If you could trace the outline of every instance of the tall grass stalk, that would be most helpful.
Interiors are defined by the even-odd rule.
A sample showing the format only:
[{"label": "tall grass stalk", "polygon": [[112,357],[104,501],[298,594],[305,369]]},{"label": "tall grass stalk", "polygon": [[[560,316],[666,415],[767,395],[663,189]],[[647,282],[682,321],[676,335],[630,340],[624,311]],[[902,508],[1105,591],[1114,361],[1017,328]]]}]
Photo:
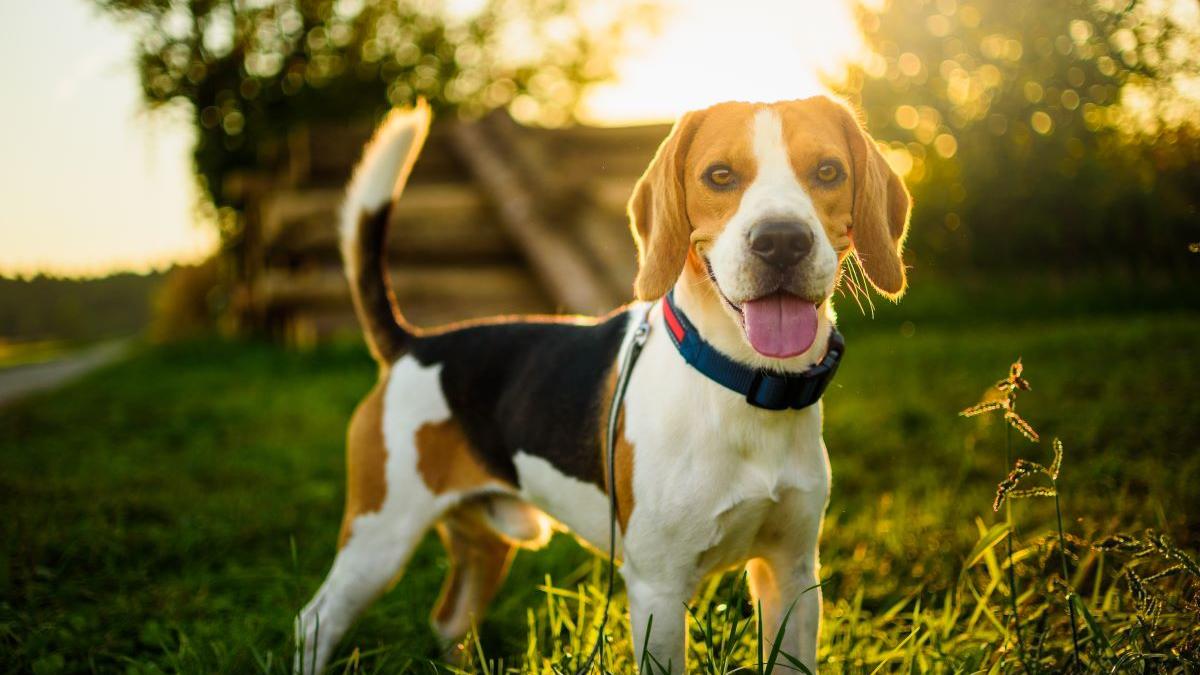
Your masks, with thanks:
[{"label": "tall grass stalk", "polygon": [[[1006,548],[1010,594],[1010,601],[1015,634],[1017,639],[1018,655],[1021,662],[1026,664],[1025,647],[1021,626],[1018,605],[1018,598],[1019,594],[1015,572],[1013,540],[1016,534],[1011,501],[1006,501],[1006,521],[1009,531],[1006,541]],[[1005,424],[1006,470],[1013,465],[1012,452],[1011,427]]]},{"label": "tall grass stalk", "polygon": [[[1017,413],[1015,408],[1018,391],[1030,391],[1030,384],[1022,377],[1023,365],[1020,358],[1010,365],[1008,376],[995,384],[994,388],[1000,395],[985,396],[984,400],[960,412],[961,416],[970,417],[991,412],[1002,412],[1005,423],[1005,451],[1006,471],[1013,466],[1012,451],[1012,429],[1016,429],[1028,440],[1036,443],[1039,437],[1035,429]],[[1027,671],[1031,671],[1028,661],[1021,627],[1018,603],[1019,591],[1016,580],[1013,539],[1017,535],[1010,501],[1005,500],[1005,523],[1008,529],[1006,545],[1010,601],[1019,659]],[[1013,472],[1005,482],[1019,480],[1019,475]],[[993,508],[998,511],[1001,498],[999,494]],[[1006,488],[1001,487],[1002,491],[1013,490],[1015,482]]]},{"label": "tall grass stalk", "polygon": [[1073,644],[1074,655],[1077,666],[1081,667],[1082,665],[1074,600],[1074,591],[1068,571],[1066,547],[1060,502],[1058,481],[1057,477],[1053,480],[1055,488],[1054,496],[1063,580],[1066,590],[1066,599],[1069,611],[1069,615]]}]

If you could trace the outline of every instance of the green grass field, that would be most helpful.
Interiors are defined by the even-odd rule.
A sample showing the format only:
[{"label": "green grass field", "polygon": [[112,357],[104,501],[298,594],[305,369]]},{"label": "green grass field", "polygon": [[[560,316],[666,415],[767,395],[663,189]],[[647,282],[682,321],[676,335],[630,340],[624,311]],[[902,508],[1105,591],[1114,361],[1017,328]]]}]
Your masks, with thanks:
[{"label": "green grass field", "polygon": [[[1102,289],[1084,299],[1064,297],[1040,306],[1021,302],[1019,292],[977,296],[932,291],[865,321],[846,299],[840,302],[849,349],[842,371],[827,397],[826,432],[835,481],[822,543],[826,606],[820,658],[826,672],[1022,672],[1011,632],[1003,545],[974,551],[982,530],[1003,519],[991,510],[997,483],[1007,472],[1001,419],[957,417],[1021,356],[1034,390],[1022,393],[1017,408],[1044,436],[1036,446],[1013,435],[1015,455],[1049,463],[1051,437],[1061,437],[1067,452],[1059,482],[1073,584],[1089,614],[1077,622],[1088,671],[1188,672],[1200,659],[1196,579],[1161,553],[1097,552],[1087,545],[1110,534],[1155,529],[1194,554],[1200,543],[1200,403],[1200,311],[1180,299],[1104,305]],[[141,349],[130,359],[68,387],[0,411],[0,672],[250,673],[286,671],[292,615],[317,587],[333,556],[342,500],[342,440],[349,413],[373,379],[373,365],[360,346],[334,346],[303,353],[252,342],[209,341]],[[589,642],[592,631],[573,628],[577,611],[591,618],[602,593],[592,555],[560,535],[542,552],[522,552],[481,631],[479,650],[511,667],[542,671]],[[440,652],[426,621],[447,563],[432,536],[423,544],[398,587],[378,602],[345,640],[339,654],[362,672],[430,672]],[[1054,532],[1054,499],[1015,501],[1021,620],[1028,668],[1053,672],[1070,664],[1072,648]],[[749,603],[741,600],[700,607],[721,622],[752,616]],[[616,673],[629,655],[625,627],[613,628]],[[754,650],[747,638],[734,651],[735,663],[750,664]],[[693,651],[698,660],[712,647],[697,636]],[[462,666],[469,671],[497,672],[469,659]],[[1131,559],[1137,574],[1120,576]]]}]

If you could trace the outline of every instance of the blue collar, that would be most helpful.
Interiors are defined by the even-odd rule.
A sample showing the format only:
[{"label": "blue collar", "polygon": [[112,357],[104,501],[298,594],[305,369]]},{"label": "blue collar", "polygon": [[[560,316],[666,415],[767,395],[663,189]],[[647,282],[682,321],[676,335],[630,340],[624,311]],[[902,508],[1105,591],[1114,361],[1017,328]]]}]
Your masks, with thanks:
[{"label": "blue collar", "polygon": [[749,405],[769,410],[801,409],[815,404],[821,397],[836,373],[839,363],[845,351],[845,340],[835,327],[831,331],[827,352],[821,362],[800,373],[779,373],[750,367],[737,362],[723,354],[701,338],[693,325],[675,303],[672,289],[663,299],[663,313],[671,339],[687,363],[711,380],[744,396]]}]

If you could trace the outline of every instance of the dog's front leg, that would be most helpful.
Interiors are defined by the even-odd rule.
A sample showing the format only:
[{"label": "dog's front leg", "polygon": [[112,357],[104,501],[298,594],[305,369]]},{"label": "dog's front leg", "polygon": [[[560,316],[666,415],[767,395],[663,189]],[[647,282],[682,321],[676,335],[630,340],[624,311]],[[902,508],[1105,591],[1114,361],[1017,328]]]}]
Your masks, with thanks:
[{"label": "dog's front leg", "polygon": [[675,674],[685,673],[686,625],[685,621],[686,603],[690,598],[691,592],[686,573],[674,576],[658,573],[648,576],[639,575],[628,563],[621,570],[626,582],[636,660],[639,666],[645,661],[651,664],[645,672],[658,674],[660,666]]},{"label": "dog's front leg", "polygon": [[[791,492],[787,495],[764,533],[767,545],[747,566],[752,594],[762,607],[764,640],[765,644],[773,644],[777,637],[782,637],[782,650],[799,660],[813,673],[817,673],[817,652],[822,596],[818,582],[819,570],[818,543],[828,491],[818,486],[815,490]],[[786,631],[781,631],[784,616],[789,616]]]},{"label": "dog's front leg", "polygon": [[[813,673],[818,672],[816,655],[821,609],[821,591],[817,583],[817,558],[815,549],[791,559],[780,556],[752,559],[747,567],[752,594],[761,607],[764,644],[771,647],[777,639],[782,639],[781,650],[799,660]],[[781,632],[784,616],[789,616],[786,631]]]}]

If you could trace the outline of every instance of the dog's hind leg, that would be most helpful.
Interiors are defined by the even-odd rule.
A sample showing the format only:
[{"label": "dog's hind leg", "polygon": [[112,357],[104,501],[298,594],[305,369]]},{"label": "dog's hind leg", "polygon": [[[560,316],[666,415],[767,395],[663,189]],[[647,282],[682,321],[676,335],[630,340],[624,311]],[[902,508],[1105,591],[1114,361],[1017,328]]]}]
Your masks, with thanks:
[{"label": "dog's hind leg", "polygon": [[399,578],[412,553],[438,514],[431,499],[427,504],[416,505],[399,521],[376,514],[362,515],[354,521],[353,532],[337,555],[331,569],[321,587],[296,620],[297,649],[295,671],[307,675],[321,673],[340,639],[367,607]]},{"label": "dog's hind leg", "polygon": [[[322,672],[339,640],[363,611],[397,579],[416,546],[446,507],[421,481],[415,469],[415,446],[397,444],[390,453],[385,450],[382,427],[385,384],[381,383],[361,403],[351,421],[348,437],[347,505],[340,539],[340,549],[322,586],[297,618],[295,671],[307,675]],[[387,463],[390,457],[401,468],[406,462],[414,467],[411,471],[394,470],[389,485]]]},{"label": "dog's hind leg", "polygon": [[438,525],[438,531],[450,559],[450,568],[431,618],[434,630],[449,645],[463,637],[472,627],[473,622],[478,621],[503,582],[517,545],[505,540],[485,524],[477,510],[482,507],[472,505],[463,507],[449,513]]}]

